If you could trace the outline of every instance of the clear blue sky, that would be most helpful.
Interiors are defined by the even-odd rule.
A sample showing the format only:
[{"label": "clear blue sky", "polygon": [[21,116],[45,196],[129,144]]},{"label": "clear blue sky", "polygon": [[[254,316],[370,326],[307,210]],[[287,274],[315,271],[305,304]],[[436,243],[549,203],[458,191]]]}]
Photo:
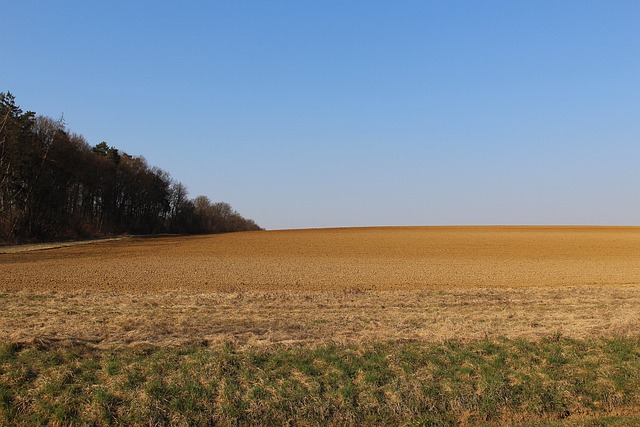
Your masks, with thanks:
[{"label": "clear blue sky", "polygon": [[142,155],[186,185],[192,197],[203,194],[215,201],[225,201],[266,228],[376,225],[511,224],[607,224],[640,225],[640,1],[297,1],[55,1],[5,1],[2,7],[0,91],[12,91],[22,107],[57,119],[62,113],[71,131],[84,135],[92,146],[103,140],[133,155]]}]

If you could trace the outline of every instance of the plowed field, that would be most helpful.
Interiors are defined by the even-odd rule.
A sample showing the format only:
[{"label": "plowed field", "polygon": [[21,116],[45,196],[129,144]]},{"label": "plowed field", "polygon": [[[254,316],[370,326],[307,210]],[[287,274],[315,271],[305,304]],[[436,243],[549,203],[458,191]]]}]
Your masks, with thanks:
[{"label": "plowed field", "polygon": [[468,339],[491,336],[534,337],[557,333],[577,337],[614,334],[637,334],[640,329],[640,227],[387,227],[253,232],[189,237],[130,238],[67,246],[28,247],[23,252],[15,248],[0,253],[0,309],[0,340],[25,341],[37,339],[86,341],[98,345],[129,344],[141,342],[168,344],[192,340],[236,340],[248,345],[325,341],[356,342],[375,339],[415,339],[419,340]]}]

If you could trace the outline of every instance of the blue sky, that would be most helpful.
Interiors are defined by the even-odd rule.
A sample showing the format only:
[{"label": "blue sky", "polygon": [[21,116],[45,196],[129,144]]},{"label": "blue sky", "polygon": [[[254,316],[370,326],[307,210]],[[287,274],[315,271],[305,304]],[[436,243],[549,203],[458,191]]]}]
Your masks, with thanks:
[{"label": "blue sky", "polygon": [[384,225],[504,224],[589,224],[640,225],[640,1],[280,1],[170,2],[162,1],[60,2],[20,0],[2,5],[0,91],[12,91],[22,107],[57,119],[62,113],[71,131],[84,135],[92,146],[103,140],[133,155],[141,155],[186,185],[192,197],[202,194],[231,205],[266,228]]}]

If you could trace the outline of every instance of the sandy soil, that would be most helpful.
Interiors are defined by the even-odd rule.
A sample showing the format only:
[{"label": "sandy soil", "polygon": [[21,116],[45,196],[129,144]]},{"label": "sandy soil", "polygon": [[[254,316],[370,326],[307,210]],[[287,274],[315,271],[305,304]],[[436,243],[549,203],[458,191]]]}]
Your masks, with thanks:
[{"label": "sandy soil", "polygon": [[494,336],[533,338],[557,333],[572,336],[640,334],[640,227],[404,227],[276,231],[188,237],[135,238],[25,252],[0,254],[0,307],[5,313],[0,319],[0,340],[27,341],[34,339],[79,340],[102,346],[127,345],[143,342],[170,344],[194,340],[214,341],[232,339],[247,345],[323,341],[356,342],[375,339],[416,340],[473,339]]}]

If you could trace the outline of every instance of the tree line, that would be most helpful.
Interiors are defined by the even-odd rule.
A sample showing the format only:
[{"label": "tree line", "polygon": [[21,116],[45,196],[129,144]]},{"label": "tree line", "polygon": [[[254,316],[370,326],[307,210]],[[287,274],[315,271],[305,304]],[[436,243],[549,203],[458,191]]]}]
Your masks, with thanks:
[{"label": "tree line", "polygon": [[168,233],[191,234],[257,230],[261,229],[253,220],[245,218],[224,202],[213,203],[206,195],[190,199],[186,187],[160,168],[149,165],[143,157],[130,155],[103,142],[91,147],[82,135],[68,131],[62,119],[56,120],[21,109],[10,92],[0,92],[0,243],[13,243],[123,234],[145,234]]}]

